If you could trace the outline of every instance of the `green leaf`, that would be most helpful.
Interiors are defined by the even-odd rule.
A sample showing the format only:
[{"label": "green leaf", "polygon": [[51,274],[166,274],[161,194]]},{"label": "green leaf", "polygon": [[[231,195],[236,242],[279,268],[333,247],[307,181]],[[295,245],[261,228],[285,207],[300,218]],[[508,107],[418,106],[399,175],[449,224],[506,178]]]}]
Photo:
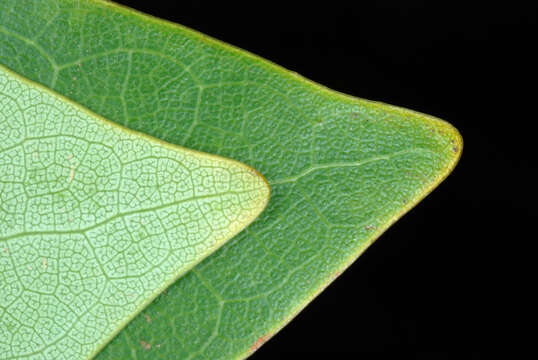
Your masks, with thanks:
[{"label": "green leaf", "polygon": [[253,55],[183,27],[163,21],[103,1],[45,0],[5,0],[0,3],[0,61],[15,70],[83,104],[94,111],[130,128],[150,134],[172,143],[234,158],[261,170],[272,186],[272,197],[267,209],[253,224],[175,283],[149,306],[99,355],[99,359],[242,358],[251,353],[289,321],[394,222],[437,186],[452,171],[461,153],[462,141],[458,131],[442,120],[401,108],[351,97],[327,89]]},{"label": "green leaf", "polygon": [[177,278],[241,230],[260,214],[268,201],[269,189],[263,178],[253,170],[235,161],[180,148],[132,131],[105,120],[0,66],[0,355],[2,359],[27,357],[33,355],[41,359],[85,359],[95,354],[144,307]]}]

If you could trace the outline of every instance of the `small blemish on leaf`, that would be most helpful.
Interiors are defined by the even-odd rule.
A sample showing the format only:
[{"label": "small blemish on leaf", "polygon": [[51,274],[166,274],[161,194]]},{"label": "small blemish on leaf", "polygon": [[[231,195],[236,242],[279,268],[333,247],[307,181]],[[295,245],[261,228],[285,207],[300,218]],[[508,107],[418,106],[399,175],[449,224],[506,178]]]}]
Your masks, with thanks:
[{"label": "small blemish on leaf", "polygon": [[373,225],[366,225],[365,228],[365,230],[369,231],[374,229],[377,228]]},{"label": "small blemish on leaf", "polygon": [[145,319],[147,323],[150,323],[151,321],[151,319],[149,315],[145,314],[144,315]]},{"label": "small blemish on leaf", "polygon": [[141,345],[143,349],[147,350],[151,349],[151,344],[144,341],[145,340],[140,340],[140,345]]},{"label": "small blemish on leaf", "polygon": [[251,351],[253,352],[260,348],[265,342],[268,338],[268,335],[264,335],[259,338],[258,339],[250,348]]},{"label": "small blemish on leaf", "polygon": [[47,268],[48,264],[47,260],[48,259],[44,258],[42,260],[42,266],[44,269]]},{"label": "small blemish on leaf", "polygon": [[458,148],[457,146],[453,146],[453,148],[452,149],[454,153],[457,153],[459,149]]},{"label": "small blemish on leaf", "polygon": [[337,271],[333,274],[332,278],[333,282],[339,275],[340,277],[341,273],[340,271]]}]

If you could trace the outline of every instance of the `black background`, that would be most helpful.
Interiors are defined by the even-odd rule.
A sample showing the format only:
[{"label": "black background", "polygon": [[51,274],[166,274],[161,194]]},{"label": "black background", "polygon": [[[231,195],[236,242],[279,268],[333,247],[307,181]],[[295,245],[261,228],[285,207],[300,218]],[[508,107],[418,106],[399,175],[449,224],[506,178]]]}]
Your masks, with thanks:
[{"label": "black background", "polygon": [[410,108],[445,119],[460,129],[465,142],[462,159],[452,175],[414,209],[390,229],[356,262],[277,335],[253,355],[251,359],[291,359],[331,353],[334,358],[349,358],[377,354],[420,359],[480,359],[483,348],[496,349],[504,332],[513,331],[505,325],[511,322],[513,303],[504,301],[506,294],[521,296],[513,278],[525,273],[531,265],[518,259],[535,236],[528,236],[521,229],[531,223],[531,208],[535,179],[530,171],[536,140],[533,126],[536,121],[536,56],[532,51],[537,45],[537,6],[514,1],[497,4],[491,2],[389,1],[326,1],[315,3],[256,1],[241,3],[233,1],[123,1],[119,2],[150,14],[182,24],[261,56],[328,87],[348,94]]}]

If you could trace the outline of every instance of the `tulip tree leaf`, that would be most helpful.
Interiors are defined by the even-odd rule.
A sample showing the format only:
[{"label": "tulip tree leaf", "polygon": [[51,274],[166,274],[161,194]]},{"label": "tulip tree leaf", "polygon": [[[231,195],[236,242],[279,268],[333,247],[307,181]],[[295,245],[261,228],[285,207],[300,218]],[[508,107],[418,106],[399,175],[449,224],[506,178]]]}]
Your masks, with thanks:
[{"label": "tulip tree leaf", "polygon": [[55,90],[113,121],[172,143],[230,157],[253,166],[266,176],[272,188],[272,197],[267,209],[252,225],[185,275],[143,311],[99,354],[98,359],[219,359],[242,358],[253,352],[290,320],[393,223],[436,187],[452,170],[461,154],[462,141],[458,131],[442,120],[401,108],[351,97],[327,89],[258,57],[181,26],[156,19],[108,2],[93,0],[5,0],[0,3],[0,61],[16,71]]},{"label": "tulip tree leaf", "polygon": [[121,127],[90,113],[46,89],[16,75],[0,65],[0,358],[85,359],[95,353],[132,318],[174,280],[250,223],[262,210],[267,202],[269,190],[263,179],[253,170],[238,162],[177,147]]}]

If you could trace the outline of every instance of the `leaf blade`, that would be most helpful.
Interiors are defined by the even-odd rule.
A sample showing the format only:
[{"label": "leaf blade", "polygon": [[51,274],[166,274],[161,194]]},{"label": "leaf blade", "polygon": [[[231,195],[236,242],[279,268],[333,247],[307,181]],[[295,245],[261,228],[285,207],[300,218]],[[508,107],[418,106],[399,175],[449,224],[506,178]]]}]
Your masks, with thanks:
[{"label": "leaf blade", "polygon": [[80,359],[92,357],[135,316],[160,293],[183,274],[254,220],[268,203],[269,188],[256,171],[237,162],[177,147],[142,134],[138,134],[103,119],[0,66],[0,192],[2,199],[0,214],[0,262],[2,273],[0,280],[2,358],[21,358],[27,356]]},{"label": "leaf blade", "polygon": [[[129,62],[128,50],[137,50],[129,78],[142,82],[152,70],[162,91],[155,94],[165,98],[181,93],[187,111],[174,111],[182,107],[172,103],[160,103],[165,110],[157,115],[152,112],[156,107],[142,95],[127,91],[134,103],[127,105],[128,112],[150,117],[127,124],[172,142],[229,156],[245,162],[262,171],[273,186],[273,197],[266,212],[252,226],[178,282],[145,311],[152,323],[139,316],[100,356],[111,359],[123,350],[126,358],[134,350],[139,358],[183,356],[187,357],[229,358],[246,356],[289,320],[339,272],[346,268],[382,231],[436,186],[454,167],[461,153],[462,142],[457,130],[437,119],[413,112],[336,93],[255,56],[185,28],[107,4],[89,2],[84,10],[93,19],[101,18],[101,28],[121,33],[122,46],[104,51],[89,48],[81,67],[90,79],[97,60],[119,65],[111,73],[123,74]],[[58,75],[57,88],[93,109],[125,124],[125,114],[110,110],[116,108],[113,95],[97,100],[83,94],[80,87],[69,80],[78,73],[73,71]],[[74,65],[79,54],[67,47],[54,61]],[[104,93],[126,77],[119,76],[99,90]],[[206,312],[205,317],[190,312],[189,308],[199,304]],[[58,34],[72,38],[68,29],[53,29],[47,36]],[[160,348],[144,349],[139,343],[140,338],[147,343],[162,344]],[[87,29],[94,38],[102,38],[105,30]],[[206,110],[191,111],[199,100]],[[240,317],[251,317],[257,321],[236,322]],[[190,299],[180,296],[186,292],[196,294]],[[245,253],[263,260],[246,260]],[[230,106],[215,109],[219,101]],[[188,91],[200,85],[204,90]],[[390,204],[385,209],[375,203]],[[174,309],[173,315],[161,309]],[[144,89],[146,94],[153,93],[154,89]],[[240,99],[235,103],[230,94]],[[175,326],[169,325],[171,315]]]}]

